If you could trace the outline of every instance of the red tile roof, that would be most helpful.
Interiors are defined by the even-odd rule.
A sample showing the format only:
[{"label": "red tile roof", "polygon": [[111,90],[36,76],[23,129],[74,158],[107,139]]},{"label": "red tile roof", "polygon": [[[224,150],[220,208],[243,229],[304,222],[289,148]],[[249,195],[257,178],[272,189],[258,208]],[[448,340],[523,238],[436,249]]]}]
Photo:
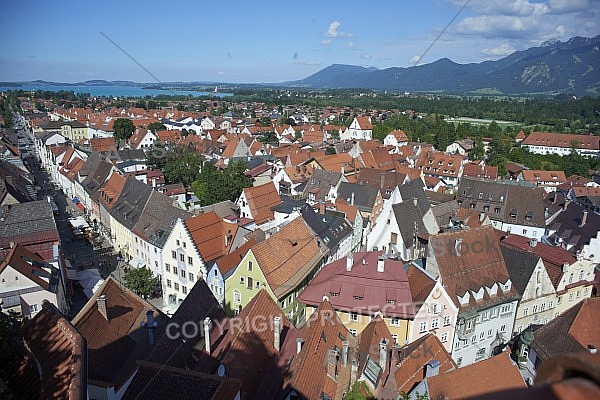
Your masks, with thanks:
[{"label": "red tile roof", "polygon": [[534,183],[539,182],[553,182],[557,184],[566,182],[566,177],[564,171],[555,171],[533,170],[524,170],[520,173],[522,173],[523,179],[528,182]]},{"label": "red tile roof", "polygon": [[39,399],[81,399],[87,397],[86,354],[86,345],[83,337],[66,318],[61,315],[57,308],[47,301],[43,301],[42,310],[30,321],[24,327],[23,337],[28,349],[35,358],[41,375]]},{"label": "red tile roof", "polygon": [[574,141],[577,149],[581,149],[596,150],[600,150],[600,136],[555,133],[537,132],[532,132],[520,143],[523,145],[544,146],[553,147],[572,148]]},{"label": "red tile roof", "polygon": [[94,138],[90,139],[90,147],[92,151],[101,152],[108,152],[112,150],[116,150],[116,142],[114,137],[106,137],[104,138]]},{"label": "red tile roof", "polygon": [[224,256],[217,260],[217,265],[222,275],[224,275],[228,272],[233,268],[237,267],[243,258],[253,245],[257,244],[257,239],[251,238],[245,243],[234,251],[229,254]]},{"label": "red tile roof", "polygon": [[398,317],[408,319],[415,317],[409,281],[402,262],[390,259],[384,259],[384,268],[383,272],[378,271],[378,259],[382,252],[358,252],[353,254],[350,260],[352,266],[351,271],[347,270],[347,257],[325,265],[303,291],[299,297],[300,302],[316,307],[322,300],[323,296],[328,296],[332,305],[336,310],[351,311],[366,315],[371,315],[380,310],[385,317]]},{"label": "red tile roof", "polygon": [[506,352],[502,354],[459,369],[428,378],[427,383],[429,391],[429,398],[434,399],[459,399],[472,398],[487,393],[510,389],[525,388],[527,387],[521,375],[517,366],[513,365],[509,356]]},{"label": "red tile roof", "polygon": [[42,276],[47,276],[47,272],[42,268],[35,264],[38,263],[43,263],[43,259],[37,254],[35,254],[22,245],[17,243],[8,253],[5,259],[0,264],[0,273],[10,266],[36,284],[46,290],[50,288],[49,282],[47,278],[42,278]]},{"label": "red tile roof", "polygon": [[280,204],[283,203],[273,182],[268,182],[262,185],[243,189],[243,192],[246,198],[252,216],[257,225],[259,225],[274,219],[274,213],[271,208]]},{"label": "red tile roof", "polygon": [[[207,263],[229,253],[232,241],[236,234],[238,228],[237,224],[225,222],[216,213],[211,211],[207,213],[198,215],[191,218],[186,219],[184,223],[203,259]],[[229,239],[225,238],[229,235]]]}]

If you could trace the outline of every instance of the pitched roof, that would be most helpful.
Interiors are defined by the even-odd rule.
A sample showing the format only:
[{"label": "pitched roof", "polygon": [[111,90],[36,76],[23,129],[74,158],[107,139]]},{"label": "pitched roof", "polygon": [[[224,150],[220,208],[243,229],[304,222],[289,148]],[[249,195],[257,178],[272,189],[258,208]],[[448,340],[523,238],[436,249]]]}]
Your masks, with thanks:
[{"label": "pitched roof", "polygon": [[600,137],[597,136],[555,133],[537,132],[531,132],[521,143],[521,145],[540,146],[554,147],[571,148],[575,143],[575,147],[579,149],[600,150]]},{"label": "pitched roof", "polygon": [[109,211],[115,204],[117,199],[120,195],[125,185],[126,178],[117,173],[113,173],[110,177],[99,189],[98,199]]},{"label": "pitched roof", "polygon": [[566,176],[564,171],[557,171],[535,170],[523,170],[521,173],[525,181],[534,183],[541,182],[553,182],[557,184],[566,182]]},{"label": "pitched roof", "polygon": [[[375,349],[379,349],[379,345],[384,337],[387,341],[389,348],[393,347],[395,341],[384,319],[380,315],[376,315],[361,332],[358,338],[359,343],[358,348],[358,372],[359,376],[363,373],[369,357],[374,358],[379,358],[379,352],[373,354]],[[388,368],[386,367],[382,373],[383,376]],[[383,383],[383,379],[381,379],[379,383]]]},{"label": "pitched roof", "polygon": [[355,183],[341,182],[338,189],[338,197],[344,199],[349,203],[357,207],[362,211],[372,212],[376,202],[379,191],[379,188],[375,186],[366,186]]},{"label": "pitched roof", "polygon": [[[201,255],[205,263],[207,263],[229,253],[234,238],[237,232],[238,224],[226,222],[213,211],[202,214],[184,220],[185,225]],[[229,239],[225,238],[229,236]]]},{"label": "pitched roof", "polygon": [[[560,211],[556,217],[548,224],[548,228],[552,231],[566,243],[573,245],[572,251],[577,251],[581,250],[583,246],[590,243],[593,238],[598,236],[598,226],[600,226],[600,215],[592,212],[587,212],[586,221],[582,226],[584,212],[583,208],[574,203],[569,202],[564,210]],[[551,206],[547,202],[545,206]]]},{"label": "pitched roof", "polygon": [[84,399],[87,395],[87,367],[86,363],[87,353],[86,343],[83,337],[65,317],[59,312],[57,308],[48,301],[44,300],[41,311],[32,319],[25,324],[23,330],[23,337],[28,349],[35,358],[40,374],[39,398]]},{"label": "pitched roof", "polygon": [[384,171],[379,169],[369,168],[362,168],[359,173],[356,182],[361,185],[378,187],[385,199],[389,198],[389,194],[395,187],[403,184],[406,179],[406,174],[393,171]]},{"label": "pitched roof", "polygon": [[[317,306],[322,300],[323,296],[328,296],[333,307],[337,310],[351,311],[370,315],[379,310],[387,317],[398,317],[408,319],[414,317],[411,293],[409,281],[401,261],[389,259],[384,260],[384,271],[378,271],[379,258],[384,253],[380,252],[358,252],[328,264],[324,266],[302,292],[299,297],[300,301],[311,306]],[[348,262],[352,270],[348,271]]]},{"label": "pitched roof", "polygon": [[159,229],[165,230],[171,228],[171,223],[179,218],[184,219],[191,217],[191,213],[173,205],[173,199],[157,191],[151,191],[148,199],[138,220],[134,226],[132,232],[146,241]]},{"label": "pitched roof", "polygon": [[417,204],[421,213],[424,214],[429,210],[431,206],[424,189],[424,182],[420,179],[415,179],[398,186],[402,201],[406,202],[407,201],[416,198],[417,200]]},{"label": "pitched roof", "polygon": [[124,226],[130,230],[132,230],[142,213],[145,205],[153,188],[138,180],[133,176],[128,176],[119,197],[117,198],[111,211],[111,216]]},{"label": "pitched roof", "polygon": [[0,274],[7,268],[10,267],[23,275],[41,287],[45,290],[49,290],[53,289],[56,293],[56,282],[53,282],[54,287],[51,286],[51,280],[48,272],[41,267],[45,265],[42,258],[38,255],[31,252],[24,246],[17,243],[10,250],[7,255],[0,264]]},{"label": "pitched roof", "polygon": [[540,257],[534,254],[506,246],[505,244],[501,243],[500,248],[513,284],[520,296],[523,296],[526,287],[529,282],[534,271],[540,259]]},{"label": "pitched roof", "polygon": [[[494,229],[490,226],[484,226],[479,228],[441,233],[430,237],[430,244],[434,250],[433,255],[437,262],[442,283],[457,307],[463,309],[470,309],[497,302],[501,302],[518,297],[513,285],[508,292],[498,289],[497,294],[492,297],[484,290],[483,298],[476,302],[473,294],[469,298],[469,304],[461,305],[457,297],[469,292],[476,293],[485,286],[491,289],[495,283],[504,284],[510,277],[500,250],[498,237]],[[458,247],[459,251],[454,250]]]},{"label": "pitched roof", "polygon": [[600,332],[597,328],[594,323],[600,316],[600,298],[596,297],[592,297],[584,300],[578,303],[561,314],[546,324],[534,331],[534,339],[531,346],[542,359],[546,360],[552,357],[569,352],[576,352],[588,350],[588,345],[594,345],[596,348],[600,347]]},{"label": "pitched roof", "polygon": [[299,330],[298,335],[303,341],[302,350],[293,356],[286,375],[284,394],[295,388],[302,399],[322,399],[324,394],[333,400],[341,397],[341,392],[347,388],[350,382],[351,362],[347,362],[346,367],[341,366],[341,360],[336,359],[332,361],[338,364],[337,369],[338,374],[337,379],[333,378],[328,370],[328,363],[329,351],[336,350],[341,353],[342,341],[353,340],[352,336],[336,314],[331,304],[327,301],[323,301],[315,311],[309,316],[305,325]]},{"label": "pitched roof", "polygon": [[243,383],[238,379],[220,377],[216,375],[182,369],[138,360],[138,371],[122,397],[123,400],[135,400],[139,399],[150,400],[176,399],[181,400],[235,400]]},{"label": "pitched roof", "polygon": [[370,120],[370,117],[366,116],[357,116],[355,118],[361,130],[372,130],[373,128],[372,124]]},{"label": "pitched roof", "polygon": [[548,269],[550,264],[560,270],[565,263],[572,264],[576,262],[576,258],[568,251],[562,247],[552,246],[538,241],[533,248],[530,239],[526,237],[514,234],[511,234],[502,240],[502,244],[506,246],[518,249],[535,254],[537,256],[542,258],[551,277],[552,277],[552,270]]},{"label": "pitched roof", "polygon": [[39,200],[26,203],[16,204],[12,204],[8,210],[0,210],[3,221],[0,221],[0,250],[10,248],[10,242],[19,243],[33,252],[37,253],[44,259],[50,259],[54,257],[53,252],[53,245],[58,243],[60,239],[54,218],[51,204],[45,200]]},{"label": "pitched roof", "polygon": [[[88,349],[88,379],[101,386],[115,385],[117,389],[129,378],[136,368],[136,360],[143,358],[148,354],[151,347],[146,329],[140,328],[140,323],[147,320],[146,310],[151,310],[155,321],[158,322],[155,335],[159,337],[163,334],[168,318],[160,311],[134,294],[110,276],[105,281],[74,319],[72,323],[87,341]],[[97,299],[102,295],[106,296],[107,320],[98,309]]]},{"label": "pitched roof", "polygon": [[474,162],[470,162],[463,165],[463,169],[462,176],[481,178],[496,180],[498,177],[498,167],[485,165],[480,165]]},{"label": "pitched roof", "polygon": [[234,251],[220,258],[215,262],[217,265],[222,275],[225,275],[239,264],[251,247],[258,243],[255,238],[250,238],[248,241]]},{"label": "pitched roof", "polygon": [[412,301],[416,304],[423,304],[435,286],[436,281],[423,270],[411,263],[408,267],[406,273],[409,283],[412,297]]},{"label": "pitched roof", "polygon": [[111,136],[112,137],[99,137],[90,139],[90,147],[93,152],[108,152],[112,150],[117,150],[115,138]]},{"label": "pitched roof", "polygon": [[344,218],[340,218],[332,215],[324,215],[316,213],[312,207],[309,204],[305,203],[301,207],[300,212],[306,223],[319,238],[321,238],[327,247],[333,253],[337,252],[337,247],[342,240],[353,233],[352,226]]},{"label": "pitched roof", "polygon": [[323,256],[314,234],[301,216],[294,219],[265,241],[253,246],[251,250],[271,289],[277,298],[286,294],[308,276]]},{"label": "pitched roof", "polygon": [[316,201],[324,201],[328,194],[331,187],[338,185],[342,178],[342,174],[338,171],[338,172],[315,169],[311,177],[308,181],[304,190],[303,197],[307,198],[309,193],[314,193]]},{"label": "pitched roof", "polygon": [[[242,380],[242,398],[252,399],[273,398],[279,398],[284,379],[283,369],[289,360],[283,351],[277,351],[274,346],[274,317],[280,317],[280,344],[285,343],[287,336],[295,337],[295,329],[265,289],[261,289],[241,311],[236,317],[232,319],[222,328],[227,332],[212,354],[217,362],[224,365],[227,376]],[[258,320],[263,322],[257,325]]]},{"label": "pitched roof", "polygon": [[252,216],[255,221],[255,223],[259,225],[274,219],[274,213],[271,208],[278,205],[282,202],[274,183],[272,182],[268,182],[262,185],[243,189],[243,192],[246,198]]},{"label": "pitched roof", "polygon": [[527,387],[518,369],[512,362],[507,352],[498,355],[465,367],[431,377],[427,378],[427,382],[429,393],[429,398],[434,399],[463,399],[473,397],[487,393],[510,389],[525,388]]},{"label": "pitched roof", "polygon": [[408,393],[420,382],[425,378],[425,366],[429,363],[435,360],[439,362],[439,374],[443,374],[457,369],[458,367],[455,362],[435,334],[429,333],[404,346],[397,351],[400,358],[396,366],[395,373],[396,386],[399,393],[403,392]]},{"label": "pitched roof", "polygon": [[403,241],[408,247],[412,247],[415,235],[430,233],[438,233],[436,232],[429,232],[423,222],[423,218],[424,216],[419,209],[417,199],[415,198],[403,202],[391,205]]}]

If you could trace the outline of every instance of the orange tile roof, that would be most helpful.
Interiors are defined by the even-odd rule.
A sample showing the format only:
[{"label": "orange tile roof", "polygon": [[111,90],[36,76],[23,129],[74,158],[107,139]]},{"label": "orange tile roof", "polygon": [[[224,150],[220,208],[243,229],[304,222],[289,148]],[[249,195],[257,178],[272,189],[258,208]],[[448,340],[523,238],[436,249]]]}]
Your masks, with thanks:
[{"label": "orange tile roof", "polygon": [[600,343],[600,331],[597,326],[597,318],[600,317],[600,298],[596,297],[585,299],[570,328],[568,333],[585,348],[591,344],[597,347]]},{"label": "orange tile roof", "polygon": [[410,264],[406,273],[409,281],[412,299],[415,304],[420,304],[424,302],[427,298],[433,289],[435,285],[435,280],[414,265]]},{"label": "orange tile roof", "polygon": [[428,334],[403,347],[398,350],[398,354],[405,357],[399,360],[395,372],[396,385],[399,393],[405,392],[408,393],[413,389],[415,385],[423,380],[424,376],[424,366],[435,359],[439,362],[439,373],[442,374],[458,369],[456,364],[436,335],[432,333]]},{"label": "orange tile roof", "polygon": [[155,133],[158,138],[160,142],[165,143],[168,141],[172,144],[177,143],[182,138],[181,133],[180,131],[176,130],[160,130]]},{"label": "orange tile roof", "polygon": [[0,264],[0,274],[9,266],[23,275],[45,290],[47,290],[51,287],[47,279],[42,278],[42,276],[47,276],[47,272],[43,269],[35,264],[37,262],[42,264],[43,260],[38,254],[32,252],[25,247],[17,243],[10,250],[7,255]]},{"label": "orange tile roof", "polygon": [[372,130],[373,128],[372,124],[369,117],[365,116],[357,116],[356,119],[360,128],[360,129],[367,130]]},{"label": "orange tile roof", "polygon": [[259,225],[274,219],[274,213],[271,208],[280,204],[283,203],[273,182],[268,182],[262,185],[242,189],[245,196],[253,218],[256,224]]},{"label": "orange tile roof", "polygon": [[566,176],[564,171],[555,171],[533,170],[524,170],[521,172],[525,181],[534,183],[537,182],[554,182],[557,184],[566,182]]},{"label": "orange tile roof", "polygon": [[553,133],[539,132],[531,132],[521,143],[521,145],[526,145],[571,148],[574,142],[576,143],[576,148],[581,149],[600,150],[600,136]]},{"label": "orange tile roof", "polygon": [[112,149],[116,149],[116,142],[114,137],[106,137],[104,138],[94,138],[90,139],[90,147],[92,151],[103,152],[108,152]]},{"label": "orange tile roof", "polygon": [[346,367],[341,366],[341,360],[336,360],[338,375],[336,380],[329,375],[327,362],[330,350],[338,349],[341,358],[342,341],[346,340],[354,342],[354,339],[328,301],[323,301],[299,331],[299,337],[303,339],[302,350],[294,356],[288,369],[283,393],[287,393],[294,388],[303,399],[323,399],[322,393],[327,394],[332,399],[342,399],[342,393],[349,386],[352,365],[349,353]]},{"label": "orange tile roof", "polygon": [[126,178],[122,176],[117,173],[113,173],[100,189],[98,199],[106,208],[110,210],[114,205],[117,199],[120,195],[124,187],[126,180]]},{"label": "orange tile roof", "polygon": [[511,389],[519,389],[527,387],[517,367],[513,365],[509,356],[506,352],[496,356],[459,369],[435,376],[427,379],[429,391],[429,398],[434,399],[460,399],[471,398],[488,393]]},{"label": "orange tile roof", "polygon": [[322,253],[312,232],[302,217],[297,217],[268,239],[252,247],[252,251],[272,291],[278,298],[286,294],[305,279],[322,257]]},{"label": "orange tile roof", "polygon": [[226,240],[226,236],[230,236],[231,239],[234,238],[239,225],[224,221],[213,211],[207,213],[198,215],[185,220],[184,223],[202,257],[205,263],[216,259],[229,253],[232,244],[232,240]]},{"label": "orange tile roof", "polygon": [[222,275],[224,275],[239,264],[251,247],[258,243],[255,238],[250,238],[247,242],[242,245],[232,252],[220,258],[216,262],[218,267]]},{"label": "orange tile roof", "polygon": [[573,187],[572,189],[576,197],[581,197],[590,196],[594,197],[596,196],[600,196],[600,187]]}]

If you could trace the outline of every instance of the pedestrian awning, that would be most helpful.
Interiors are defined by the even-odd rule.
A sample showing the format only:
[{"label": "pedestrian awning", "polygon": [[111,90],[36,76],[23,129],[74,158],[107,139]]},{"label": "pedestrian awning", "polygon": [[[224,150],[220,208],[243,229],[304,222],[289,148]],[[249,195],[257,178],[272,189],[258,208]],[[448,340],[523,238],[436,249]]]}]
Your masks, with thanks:
[{"label": "pedestrian awning", "polygon": [[72,200],[73,203],[76,204],[80,202],[80,200],[76,197],[75,196]]},{"label": "pedestrian awning", "polygon": [[79,203],[76,203],[76,206],[82,211],[86,210],[85,209],[85,207],[81,202],[77,202]]},{"label": "pedestrian awning", "polygon": [[146,265],[146,264],[145,260],[142,259],[137,257],[133,257],[133,259],[128,264],[135,268],[140,268]]}]

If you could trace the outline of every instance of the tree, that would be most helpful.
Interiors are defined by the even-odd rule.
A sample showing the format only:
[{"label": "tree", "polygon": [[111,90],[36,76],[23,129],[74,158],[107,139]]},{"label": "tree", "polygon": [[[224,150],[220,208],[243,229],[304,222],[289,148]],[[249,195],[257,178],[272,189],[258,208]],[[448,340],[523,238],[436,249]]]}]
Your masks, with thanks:
[{"label": "tree", "polygon": [[147,268],[144,267],[140,268],[132,268],[124,275],[123,279],[125,286],[138,295],[145,298],[145,297],[149,296],[157,284],[157,278],[153,276],[152,272]]},{"label": "tree", "polygon": [[159,122],[151,122],[146,128],[154,133],[157,133],[155,132],[161,130],[165,130],[167,129],[165,125]]},{"label": "tree", "polygon": [[243,188],[252,186],[252,182],[250,178],[245,175],[246,165],[243,161],[238,160],[229,162],[228,168],[224,171],[217,170],[215,166],[207,162],[202,163],[201,171],[197,178],[191,185],[194,192],[203,206],[214,204],[223,201],[228,200],[235,201],[241,195]]},{"label": "tree", "polygon": [[178,103],[177,108],[178,111],[184,111],[185,109],[185,108],[184,104],[180,103]]},{"label": "tree", "polygon": [[113,128],[113,135],[117,142],[126,141],[131,137],[135,129],[133,122],[129,119],[125,118],[118,118],[114,121]]},{"label": "tree", "polygon": [[186,149],[177,148],[169,152],[168,152],[162,168],[165,178],[168,183],[176,183],[181,182],[185,187],[190,186],[199,174],[202,163],[202,159],[200,155],[186,150]]}]

